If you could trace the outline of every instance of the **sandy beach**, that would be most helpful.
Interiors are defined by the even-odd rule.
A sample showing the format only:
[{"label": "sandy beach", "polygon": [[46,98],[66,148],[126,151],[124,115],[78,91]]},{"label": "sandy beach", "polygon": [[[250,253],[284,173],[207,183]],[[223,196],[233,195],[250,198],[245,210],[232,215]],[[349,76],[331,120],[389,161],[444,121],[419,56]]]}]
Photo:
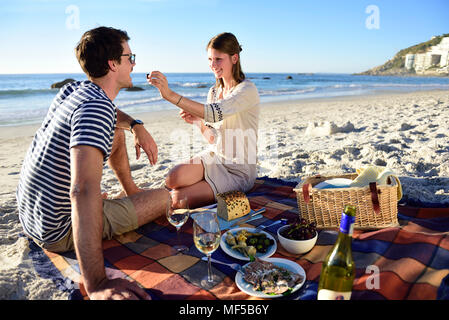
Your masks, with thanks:
[{"label": "sandy beach", "polygon": [[[402,184],[405,201],[419,201],[449,205],[449,130],[447,126],[449,119],[449,95],[447,91],[422,91],[411,93],[387,93],[372,95],[262,103],[259,131],[258,162],[259,175],[299,182],[301,177],[313,174],[334,174],[350,172],[369,164],[387,166],[397,174]],[[0,127],[0,151],[2,186],[0,193],[0,299],[67,299],[67,295],[60,292],[50,280],[42,279],[36,275],[29,257],[27,239],[18,236],[22,231],[17,214],[15,192],[23,159],[38,125],[19,127]],[[175,110],[131,115],[141,119],[158,144],[159,152],[157,165],[151,166],[144,154],[136,161],[132,136],[127,134],[128,149],[133,177],[141,188],[153,188],[161,186],[168,171],[178,162],[196,154],[206,145],[197,129],[183,122]],[[111,197],[119,196],[121,189],[112,171],[106,166],[101,187]]]}]

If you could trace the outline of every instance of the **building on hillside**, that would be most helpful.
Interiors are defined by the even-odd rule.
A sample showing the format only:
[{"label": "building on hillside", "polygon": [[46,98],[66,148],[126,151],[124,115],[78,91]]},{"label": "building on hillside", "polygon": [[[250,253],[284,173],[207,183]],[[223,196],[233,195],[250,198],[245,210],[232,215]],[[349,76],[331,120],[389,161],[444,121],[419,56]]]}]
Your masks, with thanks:
[{"label": "building on hillside", "polygon": [[407,54],[405,58],[405,68],[408,70],[410,70],[414,68],[415,62],[416,54]]},{"label": "building on hillside", "polygon": [[444,37],[438,45],[433,46],[429,48],[427,52],[423,53],[413,54],[407,54],[405,58],[405,68],[408,70],[414,69],[418,74],[423,73],[430,69],[440,73],[448,73],[449,67],[449,37]]}]

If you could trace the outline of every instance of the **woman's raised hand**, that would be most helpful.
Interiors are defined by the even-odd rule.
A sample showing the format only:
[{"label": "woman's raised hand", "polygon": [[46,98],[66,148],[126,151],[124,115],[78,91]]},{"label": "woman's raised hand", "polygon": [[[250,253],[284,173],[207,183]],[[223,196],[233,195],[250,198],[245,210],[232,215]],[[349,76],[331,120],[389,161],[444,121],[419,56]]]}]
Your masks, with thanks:
[{"label": "woman's raised hand", "polygon": [[[198,119],[199,123],[204,117],[204,105],[200,103],[190,100],[177,93],[169,88],[167,79],[164,74],[159,71],[153,71],[149,74],[147,74],[147,80],[150,85],[152,85],[158,89],[160,93],[162,98],[175,105],[181,109],[187,111],[190,115],[186,113],[184,118],[183,115],[181,115],[186,122],[191,123],[195,123]],[[180,104],[181,100],[183,102]]]},{"label": "woman's raised hand", "polygon": [[168,82],[164,74],[159,71],[153,71],[149,74],[147,74],[147,80],[149,84],[155,86],[159,91],[162,97],[163,98],[167,100],[170,95],[171,91],[169,87],[168,86]]}]

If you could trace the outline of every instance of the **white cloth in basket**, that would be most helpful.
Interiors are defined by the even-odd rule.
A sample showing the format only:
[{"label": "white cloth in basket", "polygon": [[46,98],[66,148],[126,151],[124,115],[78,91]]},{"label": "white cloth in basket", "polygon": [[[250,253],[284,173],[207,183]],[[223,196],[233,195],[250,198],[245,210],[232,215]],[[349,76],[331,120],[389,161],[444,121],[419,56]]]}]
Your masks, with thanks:
[{"label": "white cloth in basket", "polygon": [[354,179],[350,185],[350,187],[363,187],[367,186],[372,182],[376,182],[380,185],[387,185],[388,179],[389,177],[395,179],[398,185],[398,202],[402,197],[402,189],[400,181],[394,172],[390,169],[386,167],[371,165],[368,166],[357,170],[356,171],[358,175],[356,179]]}]

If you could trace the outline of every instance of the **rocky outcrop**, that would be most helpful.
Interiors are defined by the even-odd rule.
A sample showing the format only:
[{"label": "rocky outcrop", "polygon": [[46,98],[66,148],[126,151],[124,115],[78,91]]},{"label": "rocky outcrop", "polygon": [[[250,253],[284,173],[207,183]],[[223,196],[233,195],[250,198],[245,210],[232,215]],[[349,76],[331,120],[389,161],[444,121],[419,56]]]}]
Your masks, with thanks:
[{"label": "rocky outcrop", "polygon": [[405,76],[416,75],[415,71],[410,71],[404,68],[392,67],[391,68],[392,60],[388,60],[384,65],[378,66],[363,72],[355,74],[358,75],[396,75]]},{"label": "rocky outcrop", "polygon": [[69,78],[67,79],[66,79],[60,82],[53,83],[51,86],[52,90],[54,88],[58,88],[58,89],[62,87],[67,84],[72,82],[76,80]]},{"label": "rocky outcrop", "polygon": [[125,90],[127,91],[143,91],[144,89],[140,87],[134,86],[132,87],[130,87]]}]

